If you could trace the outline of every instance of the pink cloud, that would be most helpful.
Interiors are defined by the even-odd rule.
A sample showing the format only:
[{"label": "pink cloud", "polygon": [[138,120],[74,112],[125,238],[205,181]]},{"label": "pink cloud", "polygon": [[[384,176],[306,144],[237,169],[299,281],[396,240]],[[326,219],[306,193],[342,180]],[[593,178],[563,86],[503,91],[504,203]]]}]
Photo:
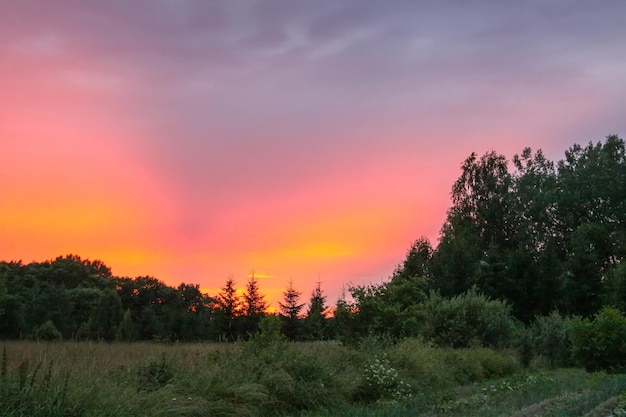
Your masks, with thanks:
[{"label": "pink cloud", "polygon": [[333,302],[345,283],[362,284],[388,278],[412,241],[423,234],[435,242],[449,202],[449,190],[466,155],[493,149],[510,157],[528,145],[558,159],[569,145],[624,131],[623,108],[626,98],[623,67],[624,7],[619,2],[602,8],[580,4],[491,4],[398,3],[384,8],[379,2],[347,1],[315,3],[253,2],[248,5],[230,3],[178,2],[88,3],[66,0],[49,4],[12,3],[5,8],[0,49],[0,186],[6,198],[0,208],[0,249],[6,258],[26,260],[48,258],[69,252],[104,260],[119,275],[154,275],[170,283],[193,282],[207,288],[219,288],[230,273],[243,285],[251,269],[269,275],[261,284],[275,299],[291,277],[306,296],[320,278]]}]

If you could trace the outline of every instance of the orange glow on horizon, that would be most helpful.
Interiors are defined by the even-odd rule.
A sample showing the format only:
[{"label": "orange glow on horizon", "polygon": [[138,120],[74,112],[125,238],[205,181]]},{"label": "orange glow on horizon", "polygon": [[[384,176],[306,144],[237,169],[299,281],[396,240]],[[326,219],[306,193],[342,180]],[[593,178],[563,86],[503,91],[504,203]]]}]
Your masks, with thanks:
[{"label": "orange glow on horizon", "polygon": [[[375,283],[388,279],[414,240],[425,235],[434,246],[450,203],[450,191],[464,159],[472,152],[498,151],[510,158],[527,146],[558,159],[568,146],[622,131],[623,125],[623,58],[611,52],[620,48],[622,26],[589,24],[587,31],[572,30],[587,20],[586,9],[554,2],[562,19],[553,23],[534,5],[518,4],[524,23],[502,32],[502,17],[508,18],[509,8],[478,4],[456,25],[446,25],[458,10],[442,2],[427,17],[433,24],[414,24],[424,17],[412,5],[393,8],[357,1],[348,7],[358,13],[344,14],[348,4],[329,2],[311,7],[291,6],[275,14],[246,12],[226,1],[204,9],[193,2],[155,2],[148,13],[136,13],[143,6],[128,2],[74,2],[72,6],[40,1],[36,7],[20,1],[3,4],[6,17],[0,27],[0,199],[0,260],[43,261],[70,253],[104,262],[119,277],[153,276],[169,285],[197,284],[214,296],[230,275],[242,289],[254,270],[261,291],[274,309],[291,279],[305,302],[319,279],[331,305],[345,286]],[[622,13],[595,7],[592,24],[600,18],[619,19]],[[507,55],[511,45],[523,40],[528,47]],[[318,24],[329,16],[332,25]]]}]

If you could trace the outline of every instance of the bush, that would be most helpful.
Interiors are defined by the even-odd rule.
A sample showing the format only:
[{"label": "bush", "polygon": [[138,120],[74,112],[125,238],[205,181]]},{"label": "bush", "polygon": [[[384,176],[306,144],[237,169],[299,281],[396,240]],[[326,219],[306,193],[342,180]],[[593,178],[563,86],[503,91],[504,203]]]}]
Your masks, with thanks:
[{"label": "bush", "polygon": [[521,365],[515,350],[495,350],[487,348],[455,349],[442,349],[431,346],[417,339],[406,339],[389,351],[389,358],[392,366],[401,371],[400,375],[409,383],[420,396],[426,394],[432,397],[426,401],[433,401],[438,393],[446,391],[459,384],[466,384],[492,378],[509,376],[521,371]]},{"label": "bush", "polygon": [[35,331],[35,336],[36,340],[52,341],[55,340],[62,340],[62,336],[60,332],[56,327],[51,320],[49,320],[37,327]]},{"label": "bush", "polygon": [[246,346],[251,346],[253,345],[260,349],[274,345],[283,344],[287,339],[281,334],[281,323],[278,315],[267,315],[260,320],[259,327],[259,331],[251,337]]},{"label": "bush", "polygon": [[426,313],[425,336],[437,345],[442,347],[463,348],[474,346],[480,346],[497,348],[510,346],[517,324],[512,315],[511,308],[505,301],[493,300],[478,292],[473,288],[466,292],[447,300],[438,294],[431,294],[425,305]]},{"label": "bush", "polygon": [[516,353],[511,350],[496,351],[486,348],[474,348],[472,349],[449,349],[445,350],[445,363],[452,375],[456,383],[463,385],[488,379],[508,376],[520,371],[521,365]]},{"label": "bush", "polygon": [[[344,389],[333,375],[334,370],[331,363],[327,363],[317,352],[306,352],[298,345],[289,342],[279,333],[262,331],[259,335],[244,343],[238,355],[234,355],[225,361],[220,361],[220,372],[226,372],[234,377],[232,384],[240,384],[242,380],[246,380],[261,388],[266,397],[261,403],[255,402],[263,415],[275,415],[284,411],[295,413],[305,410],[337,406],[341,401]],[[269,344],[265,336],[276,341]]]},{"label": "bush", "polygon": [[165,353],[163,353],[160,361],[152,360],[146,365],[142,366],[141,365],[137,371],[138,383],[138,389],[143,390],[152,391],[164,386],[173,378],[173,368],[171,364],[167,362]]},{"label": "bush", "polygon": [[430,344],[418,339],[405,339],[399,343],[394,349],[389,352],[389,357],[393,365],[398,369],[404,370],[412,379],[410,383],[412,387],[421,393],[445,390],[455,385],[455,380],[454,371],[447,362],[446,350],[435,348]]},{"label": "bush", "polygon": [[553,368],[570,365],[572,352],[571,343],[568,332],[569,325],[569,321],[560,315],[558,311],[553,311],[549,316],[537,316],[531,326],[532,341],[535,353],[546,359],[549,366]]},{"label": "bush", "polygon": [[386,356],[376,357],[367,363],[364,369],[363,379],[356,389],[355,395],[355,399],[359,401],[372,402],[382,400],[398,400],[411,397],[411,387],[400,378],[397,371],[392,367]]},{"label": "bush", "polygon": [[574,359],[579,363],[584,366],[587,371],[594,371],[605,370],[609,372],[626,372],[626,318],[619,310],[607,307],[598,313],[593,320],[577,318],[571,321],[570,336],[572,342]]}]

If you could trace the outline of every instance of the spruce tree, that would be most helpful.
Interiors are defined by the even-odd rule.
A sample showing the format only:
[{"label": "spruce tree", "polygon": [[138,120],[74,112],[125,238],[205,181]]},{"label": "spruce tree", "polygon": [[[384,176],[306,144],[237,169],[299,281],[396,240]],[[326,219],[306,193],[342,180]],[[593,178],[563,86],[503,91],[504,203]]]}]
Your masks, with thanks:
[{"label": "spruce tree", "polygon": [[258,282],[254,274],[251,274],[246,287],[246,291],[243,297],[243,306],[242,310],[245,323],[245,331],[247,338],[258,331],[260,320],[266,315],[267,305],[263,295],[260,292],[258,286]]},{"label": "spruce tree", "polygon": [[293,284],[293,280],[290,280],[288,289],[283,294],[283,302],[279,302],[281,323],[281,331],[288,339],[293,341],[298,339],[300,335],[300,313],[304,306],[304,303],[300,304],[299,299],[302,293],[294,289]]},{"label": "spruce tree", "polygon": [[306,316],[306,322],[309,337],[314,340],[320,340],[324,339],[325,335],[326,316],[325,315],[327,308],[326,303],[326,299],[321,289],[321,283],[319,280],[311,295],[309,306]]},{"label": "spruce tree", "polygon": [[238,335],[236,320],[240,314],[240,300],[236,293],[235,283],[234,278],[230,275],[221,291],[217,296],[216,309],[216,316],[218,323],[219,339],[222,340],[235,341]]}]

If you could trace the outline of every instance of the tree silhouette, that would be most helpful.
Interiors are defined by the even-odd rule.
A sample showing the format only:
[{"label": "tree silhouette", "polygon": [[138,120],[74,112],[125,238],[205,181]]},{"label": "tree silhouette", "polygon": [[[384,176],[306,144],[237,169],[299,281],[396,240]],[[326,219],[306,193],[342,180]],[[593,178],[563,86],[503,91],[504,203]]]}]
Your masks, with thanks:
[{"label": "tree silhouette", "polygon": [[118,294],[115,290],[106,290],[101,296],[93,312],[91,320],[91,326],[96,338],[102,340],[111,341],[115,339],[118,326],[123,321],[123,314],[121,301]]},{"label": "tree silhouette", "polygon": [[327,309],[326,303],[326,299],[321,289],[321,283],[319,280],[311,295],[308,311],[305,318],[309,337],[315,340],[322,340],[325,336],[325,330],[326,318],[325,314]]},{"label": "tree silhouette", "polygon": [[290,340],[297,340],[300,336],[300,313],[305,304],[303,303],[299,303],[299,297],[301,296],[301,292],[297,291],[293,286],[293,280],[290,278],[288,289],[283,294],[283,302],[279,302],[281,322],[281,329],[283,334]]},{"label": "tree silhouette", "polygon": [[224,286],[221,291],[217,296],[217,314],[216,318],[218,323],[219,340],[225,340],[232,341],[236,340],[237,330],[236,320],[238,315],[240,314],[240,300],[236,293],[235,282],[233,277],[229,276]]},{"label": "tree silhouette", "polygon": [[256,333],[259,329],[259,324],[262,318],[265,316],[267,308],[267,304],[264,299],[264,297],[259,290],[258,285],[258,281],[253,272],[249,278],[243,298],[242,310],[245,328],[244,335],[248,337]]}]

